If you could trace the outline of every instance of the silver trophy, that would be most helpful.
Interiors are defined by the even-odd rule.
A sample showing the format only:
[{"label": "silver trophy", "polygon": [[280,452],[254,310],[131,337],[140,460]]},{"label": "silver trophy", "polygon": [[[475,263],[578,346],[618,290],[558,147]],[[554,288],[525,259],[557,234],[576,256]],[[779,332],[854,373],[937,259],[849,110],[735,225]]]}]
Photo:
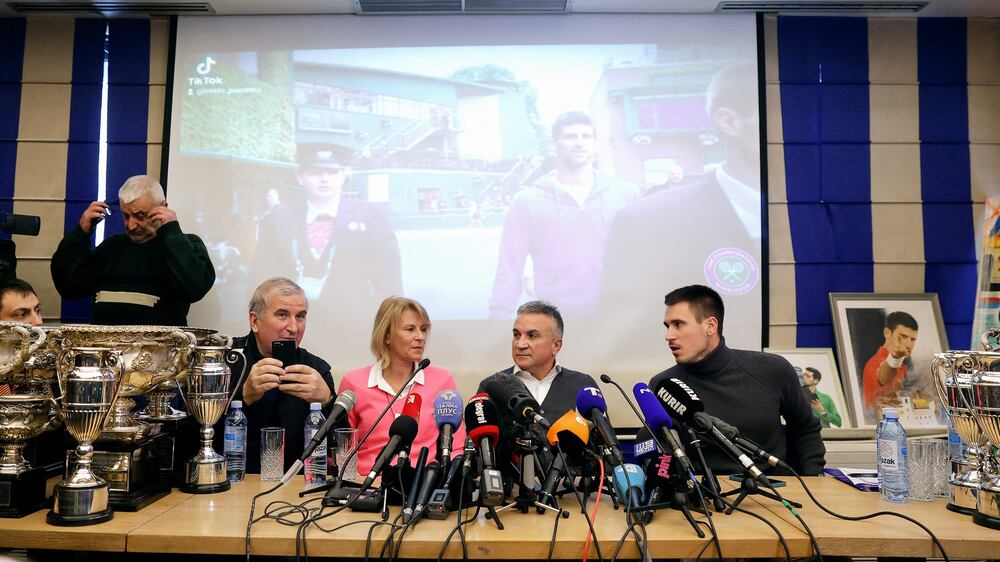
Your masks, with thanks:
[{"label": "silver trophy", "polygon": [[[986,438],[977,420],[972,393],[972,379],[982,362],[989,361],[989,353],[957,351],[935,354],[931,367],[938,398],[944,406],[957,434],[967,447],[968,451],[965,459],[953,459],[949,489],[949,510],[969,515],[975,514],[979,489],[983,477],[984,461],[988,452]],[[1000,354],[994,358],[1000,361]]]},{"label": "silver trophy", "polygon": [[22,453],[27,441],[59,425],[61,420],[56,416],[55,402],[50,391],[46,392],[46,384],[51,384],[51,373],[28,369],[28,364],[45,348],[46,334],[44,330],[26,324],[11,322],[0,322],[0,382],[7,394],[0,397],[0,517],[20,517],[38,510],[43,506],[46,498],[46,472],[40,468],[32,468]]},{"label": "silver trophy", "polygon": [[[213,447],[214,425],[224,413],[236,390],[240,387],[247,368],[246,359],[241,350],[232,350],[231,339],[227,337],[222,345],[211,345],[197,346],[193,353],[189,368],[180,375],[181,393],[188,410],[201,425],[201,447],[194,457],[188,460],[184,483],[180,489],[190,493],[212,493],[225,491],[230,488],[225,457],[216,452]],[[236,385],[230,390],[231,366],[242,363]]]},{"label": "silver trophy", "polygon": [[[1000,443],[1000,353],[988,352],[972,352],[977,364],[977,369],[971,380],[971,410],[974,418],[981,429],[988,443],[984,449],[981,462],[983,472],[977,497],[976,512],[973,516],[973,522],[994,529],[1000,529],[1000,469],[1000,460],[995,452]],[[992,331],[983,335],[983,345],[988,349],[993,349],[988,340],[1000,332]]]},{"label": "silver trophy", "polygon": [[[161,432],[160,425],[139,420],[131,413],[135,405],[134,397],[143,395],[160,383],[174,379],[182,369],[196,343],[195,336],[176,327],[160,326],[123,326],[63,325],[49,334],[61,348],[88,347],[120,351],[122,373],[116,400],[95,445],[92,470],[111,484],[110,504],[117,511],[136,511],[168,494],[170,486],[164,466],[172,457],[173,437]],[[73,456],[67,456],[67,472],[72,471]]]},{"label": "silver trophy", "polygon": [[109,484],[92,471],[93,441],[99,436],[119,390],[123,372],[123,360],[121,351],[89,347],[62,348],[57,365],[59,383],[62,394],[60,412],[69,432],[77,442],[75,469],[54,487],[54,506],[47,516],[48,522],[55,525],[71,526],[95,524],[109,520],[114,516],[109,504]]},{"label": "silver trophy", "polygon": [[[178,390],[177,380],[172,378],[158,384],[146,394],[147,405],[143,412],[137,416],[140,420],[152,422],[166,422],[177,421],[186,417],[188,413],[173,407],[171,403]],[[198,345],[225,345],[225,336],[219,336],[214,329],[195,327],[184,327],[183,331],[194,335]]]}]

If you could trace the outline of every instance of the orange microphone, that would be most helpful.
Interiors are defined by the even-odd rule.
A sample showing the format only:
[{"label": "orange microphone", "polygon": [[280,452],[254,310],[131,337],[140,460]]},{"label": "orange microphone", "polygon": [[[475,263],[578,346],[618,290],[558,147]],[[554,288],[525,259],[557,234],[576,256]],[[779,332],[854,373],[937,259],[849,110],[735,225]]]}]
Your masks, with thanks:
[{"label": "orange microphone", "polygon": [[553,423],[547,434],[548,442],[554,447],[559,447],[565,454],[556,456],[546,477],[541,490],[541,501],[551,506],[556,506],[555,491],[559,484],[568,474],[568,468],[564,459],[568,457],[576,458],[580,456],[586,448],[590,435],[590,427],[587,421],[574,410],[569,410]]}]

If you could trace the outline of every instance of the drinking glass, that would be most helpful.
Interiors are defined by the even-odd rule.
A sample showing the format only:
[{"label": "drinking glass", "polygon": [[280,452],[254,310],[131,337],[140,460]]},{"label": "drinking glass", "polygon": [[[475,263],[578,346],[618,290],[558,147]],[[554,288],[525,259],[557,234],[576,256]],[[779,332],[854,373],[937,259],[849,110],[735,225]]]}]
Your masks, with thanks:
[{"label": "drinking glass", "polygon": [[335,430],[335,434],[337,445],[335,457],[343,481],[356,481],[358,477],[357,468],[357,455],[353,456],[347,463],[348,454],[357,446],[358,440],[358,430],[353,428],[339,428]]},{"label": "drinking glass", "polygon": [[261,429],[260,462],[260,475],[262,481],[279,481],[283,475],[284,471],[284,451],[285,429],[281,427],[266,427]]},{"label": "drinking glass", "polygon": [[950,469],[949,444],[947,440],[939,439],[932,440],[934,450],[932,456],[932,480],[935,497],[941,497],[946,498],[950,497],[949,490]]},{"label": "drinking glass", "polygon": [[916,501],[930,501],[934,498],[935,490],[932,477],[933,461],[933,456],[935,452],[933,441],[926,439],[909,439],[907,443],[907,459],[909,471],[909,499]]}]

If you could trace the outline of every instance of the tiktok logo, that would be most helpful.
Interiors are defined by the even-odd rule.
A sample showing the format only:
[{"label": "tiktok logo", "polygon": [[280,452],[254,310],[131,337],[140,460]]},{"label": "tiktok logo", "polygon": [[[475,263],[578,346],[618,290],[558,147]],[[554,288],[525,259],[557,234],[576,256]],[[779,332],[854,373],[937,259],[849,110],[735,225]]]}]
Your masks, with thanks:
[{"label": "tiktok logo", "polygon": [[206,75],[210,73],[213,67],[217,61],[210,56],[206,56],[203,62],[199,63],[196,67],[196,72],[201,75]]}]

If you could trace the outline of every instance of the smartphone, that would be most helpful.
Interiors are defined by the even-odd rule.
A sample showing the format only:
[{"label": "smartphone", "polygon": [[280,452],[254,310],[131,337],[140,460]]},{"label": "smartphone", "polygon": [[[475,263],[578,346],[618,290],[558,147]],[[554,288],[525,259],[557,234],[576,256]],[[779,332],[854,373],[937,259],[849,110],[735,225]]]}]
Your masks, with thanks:
[{"label": "smartphone", "polygon": [[[786,482],[779,480],[768,478],[768,481],[771,487],[782,487],[786,485]],[[733,474],[728,477],[732,481],[738,482],[742,482],[745,476],[742,474]]]},{"label": "smartphone", "polygon": [[283,368],[299,363],[298,357],[299,353],[296,344],[295,340],[276,340],[272,342],[272,357],[282,362]]}]

